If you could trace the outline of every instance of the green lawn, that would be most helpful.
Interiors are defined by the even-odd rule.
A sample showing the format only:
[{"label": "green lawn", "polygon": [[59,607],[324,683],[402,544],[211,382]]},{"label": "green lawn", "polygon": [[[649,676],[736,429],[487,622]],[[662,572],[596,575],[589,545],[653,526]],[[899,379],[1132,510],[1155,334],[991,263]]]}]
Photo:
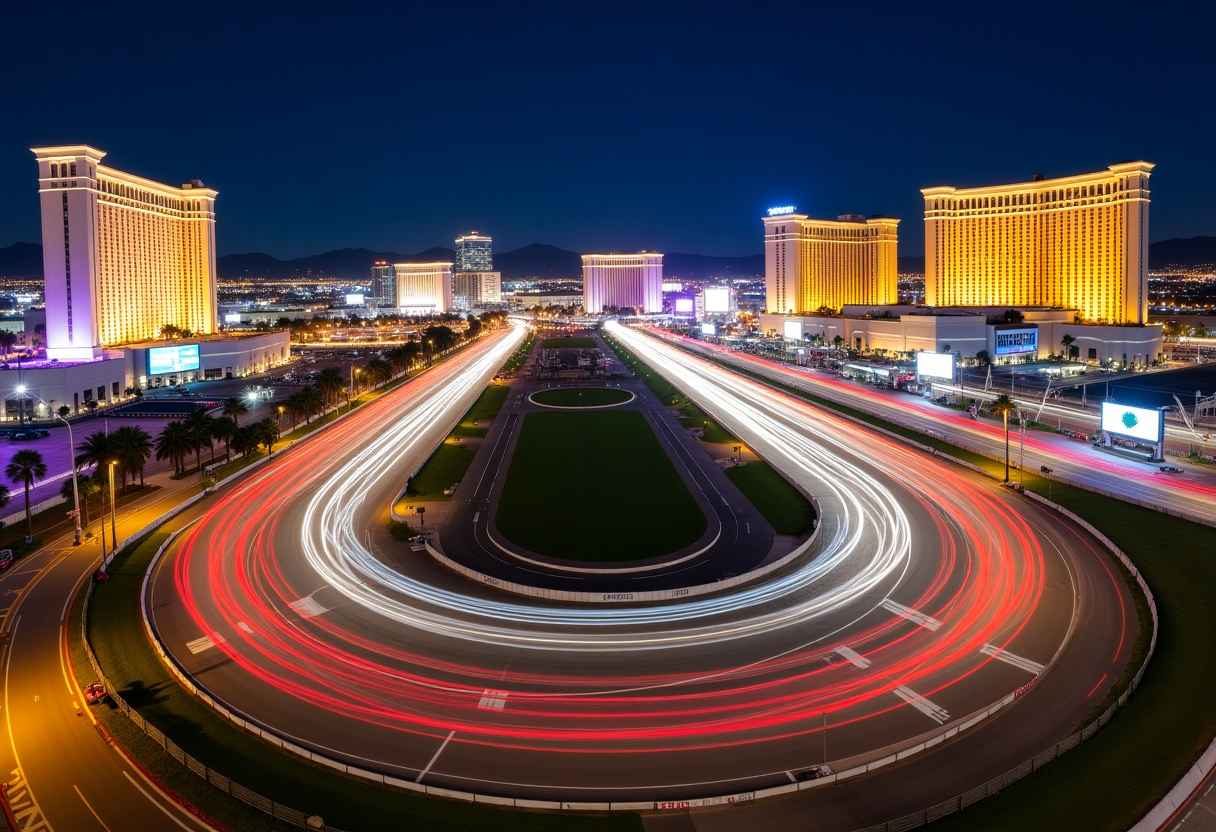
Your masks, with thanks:
[{"label": "green lawn", "polygon": [[[373,832],[386,829],[417,829],[438,832],[461,832],[472,829],[496,832],[642,832],[638,815],[593,816],[529,813],[416,795],[352,778],[274,747],[225,720],[177,684],[148,645],[138,611],[140,584],[152,556],[167,534],[152,534],[132,552],[123,553],[111,566],[111,581],[98,587],[90,606],[90,641],[111,684],[141,715],[197,760],[263,796],[299,810],[320,815],[331,827],[353,832]],[[99,720],[166,785],[180,796],[230,829],[272,832],[288,828],[201,780],[142,733],[118,709],[99,706],[94,711]],[[95,679],[79,638],[83,592],[73,608],[70,631],[73,664],[82,685]]]},{"label": "green lawn", "polygon": [[773,468],[763,461],[753,460],[741,466],[725,468],[725,473],[773,527],[779,535],[800,535],[810,530],[815,516],[813,506],[801,493]]},{"label": "green lawn", "polygon": [[461,424],[472,424],[476,422],[482,426],[495,418],[510,395],[511,387],[500,384],[492,384],[486,388],[473,405],[462,417]]},{"label": "green lawn", "polygon": [[595,348],[597,345],[595,339],[588,337],[571,337],[567,338],[552,338],[543,340],[542,345],[543,349],[580,348]]},{"label": "green lawn", "polygon": [[623,411],[533,413],[525,417],[495,520],[501,532],[514,542],[534,552],[554,557],[598,562],[642,559],[670,553],[694,542],[707,529],[705,519],[641,412]]},{"label": "green lawn", "polygon": [[475,451],[461,446],[448,439],[437,448],[415,476],[409,480],[409,496],[416,499],[437,500],[450,499],[442,492],[461,480],[475,456]]},{"label": "green lawn", "polygon": [[587,407],[597,407],[620,404],[630,400],[631,394],[627,391],[616,389],[595,388],[579,389],[574,387],[538,392],[531,397],[535,403],[551,406],[572,408]]}]

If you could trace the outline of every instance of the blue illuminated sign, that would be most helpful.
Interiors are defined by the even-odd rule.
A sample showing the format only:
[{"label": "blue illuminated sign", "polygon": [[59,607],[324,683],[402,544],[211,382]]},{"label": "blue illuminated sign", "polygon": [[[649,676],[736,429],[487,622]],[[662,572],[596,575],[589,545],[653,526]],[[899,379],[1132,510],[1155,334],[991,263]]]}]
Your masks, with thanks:
[{"label": "blue illuminated sign", "polygon": [[794,205],[775,207],[767,209],[768,216],[780,216],[795,213],[797,209]]},{"label": "blue illuminated sign", "polygon": [[199,344],[191,344],[149,348],[148,353],[148,374],[153,376],[168,373],[177,373],[200,369],[200,357]]}]

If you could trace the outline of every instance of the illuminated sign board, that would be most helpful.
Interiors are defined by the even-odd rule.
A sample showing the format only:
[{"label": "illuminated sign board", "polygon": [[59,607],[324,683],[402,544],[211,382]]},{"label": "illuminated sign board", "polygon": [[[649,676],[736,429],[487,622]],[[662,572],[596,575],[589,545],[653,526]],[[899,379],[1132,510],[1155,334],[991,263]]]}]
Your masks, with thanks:
[{"label": "illuminated sign board", "polygon": [[917,375],[921,377],[937,378],[952,381],[954,380],[955,362],[955,355],[948,353],[941,353],[921,351],[916,354],[917,364]]},{"label": "illuminated sign board", "polygon": [[803,340],[803,323],[799,320],[785,320],[783,324],[782,334],[785,339],[790,340],[799,341]]},{"label": "illuminated sign board", "polygon": [[683,288],[682,282],[663,282],[661,287],[663,293],[674,292],[681,292]]},{"label": "illuminated sign board", "polygon": [[1101,429],[1106,432],[1138,440],[1152,445],[1161,441],[1164,425],[1164,412],[1160,410],[1141,408],[1104,401],[1101,405]]},{"label": "illuminated sign board", "polygon": [[180,345],[148,348],[148,375],[154,375],[183,372],[200,369],[200,353],[198,344]]},{"label": "illuminated sign board", "polygon": [[781,216],[795,213],[797,209],[795,205],[784,206],[774,207],[767,209],[768,216]]},{"label": "illuminated sign board", "polygon": [[730,300],[731,290],[728,288],[708,288],[704,290],[704,311],[709,314],[730,312]]},{"label": "illuminated sign board", "polygon": [[690,298],[677,298],[674,303],[674,310],[676,314],[693,314],[694,310],[694,301]]},{"label": "illuminated sign board", "polygon": [[1038,335],[1037,327],[1005,329],[994,330],[995,354],[999,356],[1037,353],[1038,347],[1037,339]]},{"label": "illuminated sign board", "polygon": [[710,336],[716,336],[716,325],[713,323],[703,323],[701,326],[701,331],[703,335]]},{"label": "illuminated sign board", "polygon": [[345,295],[345,302],[347,306],[356,306],[363,305],[365,301],[365,295],[361,293],[349,293]]},{"label": "illuminated sign board", "polygon": [[225,313],[224,318],[224,322],[227,324],[240,324],[242,320],[241,315],[238,311],[238,313]]}]

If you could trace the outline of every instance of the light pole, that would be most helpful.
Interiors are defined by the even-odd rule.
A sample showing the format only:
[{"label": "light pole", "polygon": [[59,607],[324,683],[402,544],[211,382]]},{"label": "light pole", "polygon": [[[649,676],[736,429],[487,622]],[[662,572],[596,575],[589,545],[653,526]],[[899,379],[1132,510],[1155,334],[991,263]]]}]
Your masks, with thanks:
[{"label": "light pole", "polygon": [[1026,428],[1026,419],[1024,411],[1018,410],[1019,426],[1019,440],[1020,444],[1019,467],[1019,485],[1023,484],[1023,477],[1022,472],[1024,469],[1024,443]]},{"label": "light pole", "polygon": [[[27,389],[26,385],[22,383],[14,389],[18,396],[19,406],[19,427],[24,427],[24,406],[25,396]],[[19,378],[20,376],[20,354],[18,354],[18,358]]]},{"label": "light pole", "polygon": [[[108,465],[109,475],[109,485],[111,501],[111,522],[112,544],[112,551],[117,553],[116,521],[115,517],[116,513],[115,506],[116,502],[114,486],[114,468],[118,464],[116,460],[111,460]],[[104,535],[104,526],[103,528],[103,537]]]},{"label": "light pole", "polygon": [[1004,427],[1005,443],[1005,465],[1004,482],[1009,484],[1009,443],[1008,420],[1008,409],[1002,411]]},{"label": "light pole", "polygon": [[[72,473],[74,508],[74,541],[73,545],[78,546],[82,545],[82,531],[80,519],[80,507],[77,470],[73,459],[72,464]],[[36,398],[47,406],[53,416],[63,422],[67,428],[69,439],[69,460],[71,460],[75,449],[72,431],[70,423],[51,408],[40,396]]]}]

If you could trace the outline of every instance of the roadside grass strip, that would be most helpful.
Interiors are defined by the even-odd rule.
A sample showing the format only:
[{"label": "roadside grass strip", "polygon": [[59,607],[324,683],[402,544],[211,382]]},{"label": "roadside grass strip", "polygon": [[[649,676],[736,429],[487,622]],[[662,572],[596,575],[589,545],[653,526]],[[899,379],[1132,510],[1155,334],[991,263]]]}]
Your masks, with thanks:
[{"label": "roadside grass strip", "polygon": [[725,473],[751,503],[773,527],[777,534],[797,536],[809,531],[815,518],[814,510],[807,498],[774,469],[762,460],[753,460],[741,466],[726,467]]},{"label": "roadside grass strip", "polygon": [[[140,716],[202,764],[267,799],[324,819],[328,828],[348,832],[376,832],[387,829],[416,829],[440,832],[475,830],[494,832],[641,832],[641,818],[636,814],[596,815],[524,812],[422,796],[363,781],[310,762],[270,745],[222,718],[179,685],[157,658],[142,628],[139,594],[143,576],[154,554],[167,535],[157,532],[110,564],[111,580],[95,588],[89,608],[89,640],[110,683]],[[201,779],[141,731],[113,705],[97,705],[92,711],[105,728],[156,777],[185,801],[232,830],[272,831],[289,828]],[[83,686],[95,678],[80,636],[84,591],[74,601],[69,626],[71,657],[78,682]]]}]

